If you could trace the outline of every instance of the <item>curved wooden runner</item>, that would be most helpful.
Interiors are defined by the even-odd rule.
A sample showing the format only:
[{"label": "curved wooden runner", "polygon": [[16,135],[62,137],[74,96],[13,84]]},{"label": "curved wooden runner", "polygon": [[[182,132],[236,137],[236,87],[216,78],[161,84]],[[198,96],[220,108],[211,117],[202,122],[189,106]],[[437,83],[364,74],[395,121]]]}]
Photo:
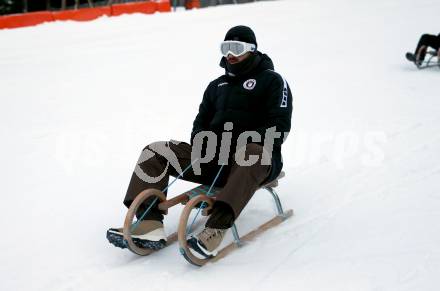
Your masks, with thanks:
[{"label": "curved wooden runner", "polygon": [[248,233],[244,236],[240,238],[240,246],[235,242],[231,243],[219,251],[217,255],[209,261],[215,262],[221,259],[234,250],[240,247],[245,243],[251,241],[260,234],[269,229],[276,226],[292,216],[293,216],[293,210],[289,209],[282,214],[284,215],[278,215],[273,218],[265,223],[261,225],[256,229]]},{"label": "curved wooden runner", "polygon": [[[182,212],[179,223],[178,230],[178,238],[180,249],[181,254],[191,263],[198,266],[202,266],[207,263],[211,259],[202,259],[197,257],[193,254],[189,248],[187,241],[187,230],[188,220],[190,216],[191,212],[199,203],[206,202],[209,206],[203,210],[207,210],[213,206],[214,200],[207,196],[202,194],[193,198],[187,203]],[[206,214],[206,211],[203,213]]]},{"label": "curved wooden runner", "polygon": [[132,203],[128,210],[125,220],[123,228],[123,236],[128,248],[133,252],[139,255],[144,256],[148,255],[155,251],[155,250],[144,248],[140,248],[136,246],[132,239],[131,233],[131,229],[133,224],[133,220],[140,205],[149,198],[153,196],[157,196],[161,202],[166,200],[164,193],[156,189],[148,189],[141,192],[135,199]]},{"label": "curved wooden runner", "polygon": [[[201,212],[205,217],[213,205],[215,198],[214,196],[207,196],[209,187],[206,185],[200,185],[169,200],[167,200],[163,192],[156,189],[148,189],[141,192],[132,203],[128,211],[124,222],[123,233],[124,239],[129,250],[138,255],[145,256],[155,252],[155,250],[137,247],[134,243],[131,236],[131,229],[133,224],[133,220],[140,205],[152,196],[158,197],[159,201],[158,208],[165,213],[170,208],[178,204],[186,204],[182,212],[179,223],[178,231],[171,234],[167,237],[167,246],[178,240],[180,247],[180,251],[185,258],[191,263],[198,266],[202,266],[208,262],[213,262],[222,258],[235,249],[240,246],[234,242],[220,250],[216,256],[210,259],[202,259],[195,256],[189,248],[187,241],[187,225],[192,209],[197,207],[199,203],[205,202],[209,205]],[[289,210],[281,214],[276,216],[261,226],[240,238],[241,243],[252,240],[255,236],[272,227],[277,225],[293,215],[293,211]],[[278,180],[284,177],[285,173],[282,171],[279,176],[275,180],[264,185],[262,188],[274,188],[278,186]],[[209,194],[215,195],[221,188],[213,187]],[[200,219],[194,223],[195,230],[201,223]]]}]

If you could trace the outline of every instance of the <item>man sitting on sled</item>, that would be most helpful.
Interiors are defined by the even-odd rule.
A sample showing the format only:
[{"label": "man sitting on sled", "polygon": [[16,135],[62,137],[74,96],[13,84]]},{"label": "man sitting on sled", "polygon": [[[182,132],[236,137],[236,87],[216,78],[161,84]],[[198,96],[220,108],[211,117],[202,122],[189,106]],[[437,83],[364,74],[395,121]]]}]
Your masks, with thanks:
[{"label": "man sitting on sled", "polygon": [[[260,186],[275,179],[280,174],[282,167],[281,146],[291,128],[292,100],[290,88],[282,76],[275,72],[271,59],[257,50],[257,42],[254,32],[247,26],[235,26],[228,31],[221,45],[222,58],[220,64],[225,70],[225,74],[211,82],[206,89],[193,125],[191,136],[191,144],[173,141],[152,143],[145,148],[132,175],[124,201],[125,206],[129,207],[138,194],[146,189],[153,188],[166,192],[169,176],[178,176],[184,168],[193,167],[182,175],[181,179],[202,184],[211,184],[217,176],[215,186],[223,188],[216,196],[215,202],[204,229],[196,236],[198,252],[208,256],[218,248],[227,230],[231,227],[255,192]],[[163,213],[158,209],[157,204],[151,199],[144,202],[135,215],[141,220],[132,236],[143,248],[160,249],[166,245],[163,223]],[[110,228],[107,233],[107,237],[112,244],[124,248],[122,228]],[[194,160],[192,152],[203,145],[200,156],[212,156],[212,160],[202,163]],[[216,135],[217,145],[214,153],[208,153],[209,143],[204,139],[211,133]],[[244,163],[239,161],[247,161],[254,157],[254,163]],[[193,166],[198,162],[198,170]]]},{"label": "man sitting on sled", "polygon": [[426,55],[428,48],[430,48],[434,49],[436,57],[440,57],[440,34],[436,36],[434,35],[427,34],[423,34],[420,38],[414,53],[407,52],[406,57],[408,60],[413,62],[419,67],[422,65]]}]

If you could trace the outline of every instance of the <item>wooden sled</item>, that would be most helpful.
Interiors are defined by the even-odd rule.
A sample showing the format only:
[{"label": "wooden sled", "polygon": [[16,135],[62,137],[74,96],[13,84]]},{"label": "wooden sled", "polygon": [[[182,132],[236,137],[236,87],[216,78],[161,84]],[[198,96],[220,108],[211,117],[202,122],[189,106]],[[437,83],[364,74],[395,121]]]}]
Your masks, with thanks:
[{"label": "wooden sled", "polygon": [[429,56],[424,67],[431,67],[438,66],[440,69],[440,50],[437,52],[433,50],[429,50],[428,52],[427,50],[427,55]]},{"label": "wooden sled", "polygon": [[[260,188],[268,191],[272,196],[275,202],[277,209],[277,215],[273,218],[242,237],[239,236],[235,223],[232,228],[232,233],[234,237],[234,241],[219,251],[216,256],[208,259],[197,257],[189,247],[187,242],[188,236],[188,224],[190,215],[193,209],[198,209],[203,204],[201,212],[203,216],[207,216],[215,200],[215,194],[219,192],[222,188],[212,188],[208,194],[209,186],[205,185],[201,185],[183,193],[171,199],[166,200],[164,193],[156,189],[149,189],[145,190],[138,195],[131,205],[127,213],[123,229],[124,240],[129,250],[136,254],[143,256],[156,252],[155,250],[140,248],[133,242],[131,235],[131,230],[133,226],[133,222],[136,212],[141,204],[152,196],[157,198],[160,202],[157,207],[166,214],[169,208],[179,204],[185,205],[180,218],[178,230],[167,237],[167,246],[178,240],[180,252],[187,261],[196,266],[202,266],[208,262],[214,262],[224,257],[232,251],[248,242],[264,231],[279,224],[293,215],[293,210],[284,211],[280,200],[274,188],[278,186],[278,180],[284,177],[285,173],[282,171],[278,178]],[[194,223],[194,229],[200,225],[200,221]]]},{"label": "wooden sled", "polygon": [[[427,50],[426,55],[426,57],[424,61],[418,64],[415,60],[419,58],[420,52],[419,53],[417,57],[413,54],[411,53],[407,53],[406,56],[407,59],[415,64],[418,69],[420,70],[433,67],[439,67],[440,69],[440,49],[438,52],[434,50]],[[426,47],[421,47],[420,51],[428,49]]]}]

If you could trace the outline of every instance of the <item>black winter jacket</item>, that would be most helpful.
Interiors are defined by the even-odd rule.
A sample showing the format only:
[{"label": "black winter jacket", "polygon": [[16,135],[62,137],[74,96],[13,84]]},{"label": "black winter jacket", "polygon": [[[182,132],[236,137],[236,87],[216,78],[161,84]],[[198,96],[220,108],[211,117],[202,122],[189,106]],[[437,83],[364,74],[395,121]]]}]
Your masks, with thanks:
[{"label": "black winter jacket", "polygon": [[[242,76],[233,76],[226,70],[225,74],[210,83],[205,91],[198,113],[194,121],[191,137],[191,144],[195,135],[201,131],[212,131],[217,134],[219,147],[221,135],[224,130],[224,122],[233,122],[233,136],[230,155],[230,162],[236,149],[236,140],[243,131],[257,131],[261,136],[261,142],[255,142],[263,146],[266,129],[276,126],[276,131],[282,133],[280,138],[275,139],[273,148],[271,173],[267,181],[272,180],[278,176],[282,168],[281,146],[291,128],[292,104],[292,96],[289,86],[282,76],[274,71],[273,63],[267,55],[257,52],[255,64],[249,72]],[[226,61],[223,57],[220,65],[224,68]]]}]

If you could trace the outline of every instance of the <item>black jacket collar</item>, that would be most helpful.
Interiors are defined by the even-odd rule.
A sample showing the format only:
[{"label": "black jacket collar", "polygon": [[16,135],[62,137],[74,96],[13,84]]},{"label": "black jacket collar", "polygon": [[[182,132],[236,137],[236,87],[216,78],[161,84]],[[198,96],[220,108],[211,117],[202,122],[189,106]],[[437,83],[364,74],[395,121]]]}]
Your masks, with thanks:
[{"label": "black jacket collar", "polygon": [[250,70],[246,72],[243,74],[239,74],[235,75],[228,71],[226,64],[227,61],[225,57],[222,57],[219,66],[225,69],[225,74],[227,77],[236,78],[245,78],[249,76],[260,72],[266,70],[271,69],[269,70],[274,70],[274,66],[272,61],[268,55],[264,54],[259,51],[258,51],[254,54],[256,54],[254,63]]}]

